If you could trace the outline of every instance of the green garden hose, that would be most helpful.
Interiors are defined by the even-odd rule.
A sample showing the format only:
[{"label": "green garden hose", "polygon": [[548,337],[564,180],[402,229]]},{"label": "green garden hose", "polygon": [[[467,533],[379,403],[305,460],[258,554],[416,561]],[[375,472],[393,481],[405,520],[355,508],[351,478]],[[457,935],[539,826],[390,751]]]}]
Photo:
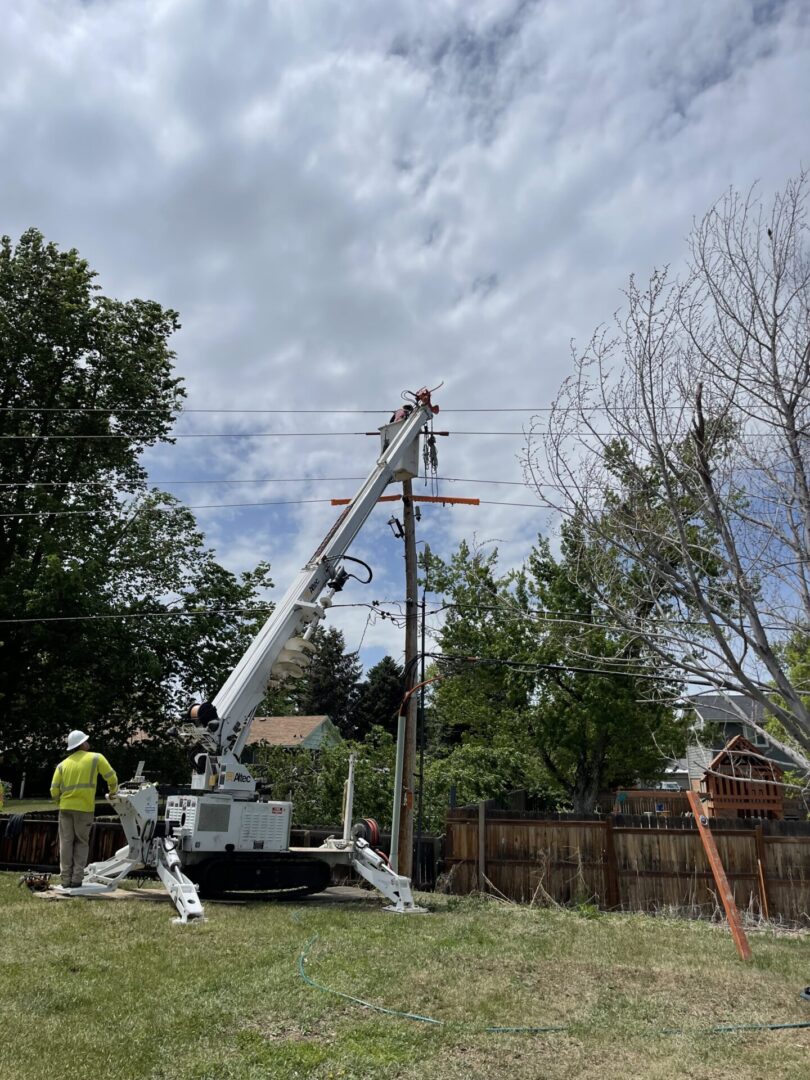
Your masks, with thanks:
[{"label": "green garden hose", "polygon": [[[388,1016],[431,1025],[487,1034],[521,1034],[532,1035],[568,1032],[573,1025],[521,1026],[478,1026],[466,1024],[458,1024],[427,1016],[382,1006],[318,983],[307,974],[305,967],[309,951],[319,938],[319,934],[314,934],[306,942],[298,958],[298,972],[307,985],[322,992],[330,994],[356,1005]],[[802,1022],[722,1024],[700,1029],[689,1030],[681,1028],[653,1029],[650,1034],[670,1035],[691,1034],[724,1034],[749,1031],[773,1031],[810,1028],[810,1020]],[[800,993],[803,998],[810,999],[810,986]]]}]

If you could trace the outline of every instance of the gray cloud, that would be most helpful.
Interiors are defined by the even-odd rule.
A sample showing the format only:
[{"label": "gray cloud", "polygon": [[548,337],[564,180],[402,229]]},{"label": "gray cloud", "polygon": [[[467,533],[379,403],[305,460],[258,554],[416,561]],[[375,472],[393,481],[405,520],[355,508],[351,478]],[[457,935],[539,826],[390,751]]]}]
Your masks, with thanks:
[{"label": "gray cloud", "polygon": [[[8,15],[0,45],[0,229],[15,236],[32,223],[62,245],[79,247],[111,295],[147,295],[179,309],[184,324],[175,344],[192,405],[228,408],[319,408],[320,417],[185,416],[178,430],[324,430],[322,439],[180,442],[148,456],[155,478],[363,475],[373,459],[371,440],[328,435],[368,427],[373,418],[329,415],[332,408],[392,407],[403,388],[446,380],[439,401],[448,407],[547,405],[567,370],[569,338],[583,339],[620,304],[620,289],[630,271],[645,275],[655,263],[679,263],[690,222],[730,185],[777,187],[809,157],[810,27],[805,3],[793,2],[560,0],[532,3],[497,0],[358,0],[352,4],[126,0],[101,5],[31,0]],[[200,511],[200,521],[225,562],[237,569],[268,556],[281,585],[309,554],[331,520],[331,508],[310,503],[285,510]],[[537,510],[486,506],[477,511],[425,511],[423,536],[445,553],[464,534],[501,538],[505,560],[519,560],[546,519]],[[450,475],[519,480],[519,436],[441,440],[442,469]],[[401,566],[380,507],[357,546],[379,564],[373,595],[401,595]],[[318,485],[177,488],[190,503],[347,495]],[[450,415],[441,422],[458,430],[520,430],[520,415]],[[531,501],[519,488],[452,489],[504,501]],[[386,625],[369,629],[365,643],[397,649],[401,636]],[[342,616],[350,639],[360,640],[365,613]]]}]

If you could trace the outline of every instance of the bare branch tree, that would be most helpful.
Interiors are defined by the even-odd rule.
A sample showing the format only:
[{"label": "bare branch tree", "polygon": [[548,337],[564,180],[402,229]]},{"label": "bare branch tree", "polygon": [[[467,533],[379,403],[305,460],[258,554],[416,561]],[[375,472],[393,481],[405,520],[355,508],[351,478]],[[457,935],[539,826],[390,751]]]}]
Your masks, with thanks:
[{"label": "bare branch tree", "polygon": [[807,770],[810,764],[796,746],[810,752],[810,688],[793,679],[783,653],[787,641],[810,640],[810,265],[806,216],[807,176],[788,182],[767,210],[754,189],[746,197],[730,190],[691,231],[689,273],[679,282],[665,270],[655,272],[644,289],[631,278],[613,330],[599,329],[582,355],[574,351],[574,372],[563,385],[547,422],[532,421],[524,458],[525,476],[542,501],[562,516],[564,541],[580,550],[577,585],[589,588],[613,621],[642,637],[646,648],[689,676],[760,702],[784,726],[790,745],[779,745]]}]

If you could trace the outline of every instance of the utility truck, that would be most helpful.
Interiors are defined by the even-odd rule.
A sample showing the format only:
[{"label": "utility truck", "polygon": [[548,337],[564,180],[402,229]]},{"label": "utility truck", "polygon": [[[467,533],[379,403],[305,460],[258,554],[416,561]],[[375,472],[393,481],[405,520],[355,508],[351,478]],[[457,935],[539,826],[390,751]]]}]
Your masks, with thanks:
[{"label": "utility truck", "polygon": [[81,887],[68,890],[71,895],[86,896],[113,890],[128,875],[144,869],[156,872],[174,901],[181,924],[204,916],[200,897],[252,890],[313,892],[327,887],[334,865],[350,866],[391,902],[388,909],[402,914],[416,911],[409,878],[398,875],[375,847],[375,822],[352,824],[353,761],[350,765],[344,801],[342,834],[314,848],[290,847],[292,803],[263,799],[248,767],[241,760],[253,717],[270,684],[303,675],[314,647],[311,640],[315,629],[351,575],[345,564],[349,547],[388,483],[418,476],[420,435],[439,408],[431,403],[431,392],[424,387],[381,428],[381,449],[374,468],[287,591],[213,700],[195,703],[175,732],[193,754],[193,770],[187,791],[167,797],[164,818],[159,820],[157,787],[138,774],[108,799],[121,819],[127,842],[110,860],[88,865]]}]

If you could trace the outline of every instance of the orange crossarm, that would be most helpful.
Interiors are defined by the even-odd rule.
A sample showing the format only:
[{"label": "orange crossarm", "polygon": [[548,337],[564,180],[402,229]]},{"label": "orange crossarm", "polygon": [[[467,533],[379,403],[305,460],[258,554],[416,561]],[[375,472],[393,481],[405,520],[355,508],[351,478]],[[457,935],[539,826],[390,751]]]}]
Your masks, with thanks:
[{"label": "orange crossarm", "polygon": [[445,504],[457,504],[479,506],[481,501],[477,498],[452,497],[448,496],[436,496],[416,495],[411,497],[414,502],[421,502]]},{"label": "orange crossarm", "polygon": [[707,858],[725,910],[728,923],[741,960],[751,960],[752,954],[724,868],[720,858],[714,837],[707,825],[700,800],[696,792],[687,789],[686,794],[698,828]]}]

